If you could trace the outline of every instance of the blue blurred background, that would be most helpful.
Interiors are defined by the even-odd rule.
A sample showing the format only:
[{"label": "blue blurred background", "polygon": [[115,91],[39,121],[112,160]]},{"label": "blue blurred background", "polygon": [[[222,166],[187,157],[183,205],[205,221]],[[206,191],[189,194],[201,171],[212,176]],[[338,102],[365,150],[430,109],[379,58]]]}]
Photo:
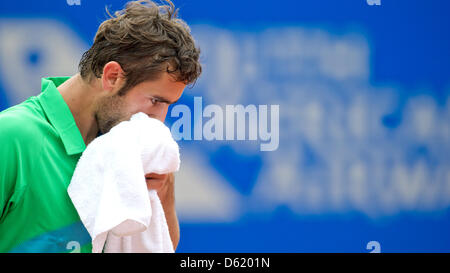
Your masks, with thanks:
[{"label": "blue blurred background", "polygon": [[[368,5],[367,0],[337,0],[237,1],[175,0],[181,16],[189,25],[202,51],[203,75],[191,89],[187,89],[179,103],[193,108],[194,97],[201,97],[204,105],[279,105],[279,147],[274,151],[260,151],[260,141],[180,140],[182,165],[177,177],[176,196],[181,228],[181,240],[177,252],[371,252],[373,240],[381,252],[450,252],[450,16],[450,1],[380,0],[381,5]],[[83,52],[89,48],[99,25],[106,18],[105,5],[113,11],[123,8],[126,1],[108,0],[0,1],[0,111],[40,92],[40,77],[73,75]],[[167,125],[178,119],[169,111]]]}]

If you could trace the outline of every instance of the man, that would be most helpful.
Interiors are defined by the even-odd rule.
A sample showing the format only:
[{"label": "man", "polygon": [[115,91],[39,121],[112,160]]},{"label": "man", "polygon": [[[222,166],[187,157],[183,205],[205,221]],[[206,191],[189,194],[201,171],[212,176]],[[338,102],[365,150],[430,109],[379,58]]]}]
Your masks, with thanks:
[{"label": "man", "polygon": [[[116,13],[100,25],[91,48],[83,54],[79,67],[79,73],[71,77],[43,78],[42,83],[42,93],[0,113],[0,252],[68,252],[72,250],[91,251],[90,239],[66,191],[77,162],[86,146],[100,134],[106,133],[121,121],[128,120],[134,113],[143,112],[164,122],[170,104],[176,102],[181,96],[186,85],[193,83],[200,75],[199,53],[187,25],[177,17],[173,4],[167,0],[169,5],[159,6],[149,1],[128,2],[125,9]],[[179,240],[179,229],[175,208],[173,175],[146,174],[147,188],[157,190],[165,212],[175,250]]]}]

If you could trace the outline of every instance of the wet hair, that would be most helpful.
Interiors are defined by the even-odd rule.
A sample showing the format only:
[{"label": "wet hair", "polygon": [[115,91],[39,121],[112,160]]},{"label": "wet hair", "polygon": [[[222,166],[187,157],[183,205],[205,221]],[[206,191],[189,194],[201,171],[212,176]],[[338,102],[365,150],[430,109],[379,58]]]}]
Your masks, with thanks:
[{"label": "wet hair", "polygon": [[141,82],[158,79],[163,71],[173,75],[175,80],[188,84],[193,84],[200,75],[202,70],[199,60],[200,50],[196,45],[188,26],[183,20],[177,17],[178,11],[170,0],[166,0],[167,5],[158,5],[150,0],[128,2],[123,10],[117,11],[112,16],[106,8],[107,12],[111,18],[103,22],[98,29],[92,47],[83,54],[79,66],[80,76],[89,83],[93,77],[100,78],[103,72],[104,65],[111,61],[115,61],[120,64],[125,74],[126,83],[121,89],[122,95],[128,90]]}]

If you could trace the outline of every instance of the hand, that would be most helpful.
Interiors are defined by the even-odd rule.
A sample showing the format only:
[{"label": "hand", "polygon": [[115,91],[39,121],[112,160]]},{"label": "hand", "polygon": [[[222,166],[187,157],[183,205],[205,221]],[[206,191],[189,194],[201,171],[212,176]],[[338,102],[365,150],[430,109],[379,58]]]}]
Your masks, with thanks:
[{"label": "hand", "polygon": [[174,188],[175,178],[173,173],[165,174],[161,175],[152,173],[146,175],[147,189],[155,189],[161,202],[165,215],[169,230],[170,235],[173,245],[174,250],[176,250],[179,240],[180,236],[180,232],[178,220],[176,213],[175,206],[175,193]]},{"label": "hand", "polygon": [[150,173],[145,175],[146,182],[147,184],[147,188],[150,190],[155,190],[158,192],[162,189],[164,185],[167,180],[168,176],[168,174],[162,174]]},{"label": "hand", "polygon": [[161,202],[163,205],[164,209],[174,207],[174,203],[175,199],[174,194],[174,173],[166,174],[162,174],[150,173],[145,176],[148,190],[152,189],[156,190]]}]

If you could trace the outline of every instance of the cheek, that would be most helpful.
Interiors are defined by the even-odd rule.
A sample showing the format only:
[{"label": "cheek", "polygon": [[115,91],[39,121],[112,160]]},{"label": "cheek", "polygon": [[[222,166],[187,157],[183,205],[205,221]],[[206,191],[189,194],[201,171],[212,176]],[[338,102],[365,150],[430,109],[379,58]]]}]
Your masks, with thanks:
[{"label": "cheek", "polygon": [[144,97],[134,97],[136,98],[131,98],[128,100],[127,101],[127,105],[126,107],[129,113],[133,114],[139,112],[146,112],[146,109],[150,109],[148,108],[151,107],[151,101]]},{"label": "cheek", "polygon": [[164,105],[162,111],[161,109],[161,113],[164,117],[165,118],[167,114],[169,106],[170,105]]}]

